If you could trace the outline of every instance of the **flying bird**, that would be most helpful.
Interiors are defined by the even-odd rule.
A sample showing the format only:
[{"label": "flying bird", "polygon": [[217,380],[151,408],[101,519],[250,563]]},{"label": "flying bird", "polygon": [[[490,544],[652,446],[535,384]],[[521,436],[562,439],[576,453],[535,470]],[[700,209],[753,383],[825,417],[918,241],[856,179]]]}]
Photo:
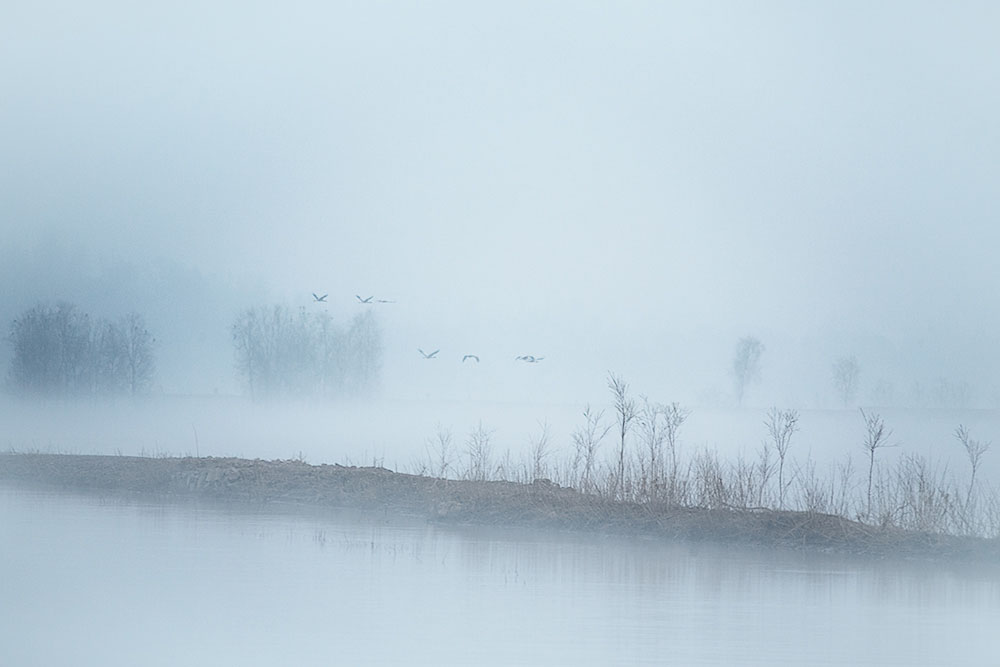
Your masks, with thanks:
[{"label": "flying bird", "polygon": [[374,298],[374,296],[370,296],[366,298],[362,298],[360,295],[356,295],[357,300],[358,299],[359,303],[366,304],[371,304]]},{"label": "flying bird", "polygon": [[466,354],[465,356],[464,354],[462,361],[463,363],[468,360],[471,359],[478,363],[480,360],[478,356],[473,354]]},{"label": "flying bird", "polygon": [[325,303],[328,296],[328,294],[325,294],[319,297],[316,293],[312,293],[315,302],[323,302]]},{"label": "flying bird", "polygon": [[424,359],[431,359],[435,358],[439,351],[440,350],[436,350],[430,353],[425,353],[422,349],[418,348],[418,352],[422,355]]},{"label": "flying bird", "polygon": [[519,356],[515,358],[515,360],[522,361],[529,363],[537,363],[543,360],[545,357],[537,357],[530,355],[522,355],[524,356]]}]

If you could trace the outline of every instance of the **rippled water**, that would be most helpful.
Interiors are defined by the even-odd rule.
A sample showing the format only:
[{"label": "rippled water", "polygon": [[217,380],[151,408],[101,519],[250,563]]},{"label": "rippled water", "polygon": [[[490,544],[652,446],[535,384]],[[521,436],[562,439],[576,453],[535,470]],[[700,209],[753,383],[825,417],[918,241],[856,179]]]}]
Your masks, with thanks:
[{"label": "rippled water", "polygon": [[553,664],[678,664],[982,665],[1000,663],[1000,569],[861,562],[818,556],[665,544],[607,537],[435,527],[418,522],[342,513],[288,513],[126,503],[0,486],[0,665]]}]

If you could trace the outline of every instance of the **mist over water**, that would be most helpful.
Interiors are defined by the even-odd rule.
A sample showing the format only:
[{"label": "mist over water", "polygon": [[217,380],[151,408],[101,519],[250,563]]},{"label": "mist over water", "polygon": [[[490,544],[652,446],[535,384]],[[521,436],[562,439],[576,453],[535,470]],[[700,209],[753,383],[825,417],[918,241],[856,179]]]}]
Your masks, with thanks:
[{"label": "mist over water", "polygon": [[1000,618],[1000,588],[989,570],[850,561],[829,557],[638,542],[599,537],[448,528],[344,514],[316,516],[118,503],[1,488],[0,566],[17,577],[4,577],[0,614],[8,641],[0,642],[0,658],[6,664],[150,665],[235,663],[253,665],[292,661],[303,666],[337,663],[412,664],[737,664],[980,665],[999,649],[994,630]]},{"label": "mist over water", "polygon": [[[728,462],[760,455],[767,408],[797,409],[800,422],[789,453],[797,481],[811,468],[831,476],[846,459],[864,466],[862,407],[883,416],[893,435],[877,459],[880,474],[915,454],[930,462],[954,496],[969,483],[969,462],[954,432],[962,424],[981,442],[1000,442],[1000,320],[996,168],[1000,161],[1000,47],[994,35],[1000,11],[993,3],[637,3],[381,5],[303,0],[277,6],[182,1],[158,8],[106,0],[85,5],[57,0],[4,9],[0,38],[0,450],[158,456],[227,456],[384,466],[403,472],[429,472],[440,433],[453,436],[453,476],[460,476],[474,429],[490,433],[494,459],[526,464],[534,437],[549,428],[552,477],[565,473],[588,404],[612,417],[609,371],[628,381],[632,397],[690,409],[678,440],[682,458],[712,451]],[[92,503],[13,490],[0,494],[0,565],[26,576],[1,582],[1,664],[59,663],[80,654],[99,664],[202,662],[184,647],[204,647],[209,658],[248,664],[406,661],[418,645],[424,662],[613,664],[671,659],[693,663],[908,664],[979,664],[999,649],[990,642],[998,614],[996,576],[765,556],[577,538],[487,535],[349,519],[305,519]],[[26,396],[13,379],[16,321],[32,308],[71,304],[93,324],[139,313],[154,340],[155,373],[140,396]],[[361,391],[288,391],[259,396],[240,373],[233,326],[244,313],[274,309],[348,330],[355,317],[371,313],[379,331],[376,371]],[[732,374],[737,344],[751,336],[763,345],[758,371],[741,387]],[[1000,485],[1000,452],[984,454],[977,478],[985,492]],[[857,362],[857,385],[845,395],[835,384],[835,365]],[[614,445],[607,440],[598,459],[606,467]],[[62,644],[48,642],[53,615]],[[642,451],[634,432],[628,454]]]}]

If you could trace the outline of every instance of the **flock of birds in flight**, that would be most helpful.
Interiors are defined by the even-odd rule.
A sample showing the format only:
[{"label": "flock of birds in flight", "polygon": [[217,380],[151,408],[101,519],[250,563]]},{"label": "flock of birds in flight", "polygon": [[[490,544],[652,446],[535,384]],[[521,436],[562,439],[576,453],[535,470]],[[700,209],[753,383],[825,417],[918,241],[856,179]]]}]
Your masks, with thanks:
[{"label": "flock of birds in flight", "polygon": [[[396,301],[380,299],[376,300],[374,296],[370,296],[366,298],[361,297],[360,295],[355,295],[359,303],[364,304],[383,303],[381,304],[394,303]],[[328,294],[318,295],[316,293],[312,293],[314,301],[318,303],[327,303]]]},{"label": "flock of birds in flight", "polygon": [[[355,295],[357,300],[361,304],[383,304],[396,303],[392,300],[377,299],[373,296],[369,296],[365,299],[359,295]],[[515,361],[520,361],[533,364],[541,362],[544,358],[531,355],[520,355],[515,357]],[[418,351],[425,360],[436,359],[440,349],[436,349],[428,354],[418,347]],[[321,295],[312,292],[313,301],[317,303],[327,303],[328,293]],[[473,354],[465,354],[462,358],[462,363],[472,360],[476,363],[480,363],[480,356]]]}]

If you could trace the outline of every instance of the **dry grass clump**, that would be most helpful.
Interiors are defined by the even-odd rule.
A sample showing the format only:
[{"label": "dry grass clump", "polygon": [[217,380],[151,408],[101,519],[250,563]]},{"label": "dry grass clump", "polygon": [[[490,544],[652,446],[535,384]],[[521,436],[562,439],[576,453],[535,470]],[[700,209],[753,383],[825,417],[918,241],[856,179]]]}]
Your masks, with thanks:
[{"label": "dry grass clump", "polygon": [[[889,464],[878,455],[885,448],[899,446],[880,414],[861,411],[866,433],[861,442],[850,444],[845,458],[821,468],[811,457],[799,458],[793,454],[793,436],[799,429],[797,411],[772,408],[763,416],[766,438],[755,453],[725,460],[713,449],[683,450],[680,435],[689,413],[676,403],[658,404],[643,396],[639,403],[630,397],[627,383],[612,374],[609,381],[613,410],[611,419],[588,405],[583,414],[583,424],[572,433],[568,456],[557,457],[547,424],[528,441],[527,456],[515,457],[508,448],[500,458],[493,458],[495,433],[480,424],[467,437],[464,462],[452,447],[450,431],[442,430],[428,447],[428,458],[415,466],[415,472],[442,478],[527,483],[542,479],[606,501],[632,504],[659,509],[738,510],[753,513],[786,511],[827,516],[873,529],[916,531],[932,534],[995,538],[1000,536],[1000,493],[976,474],[991,443],[975,440],[963,425],[954,434],[971,465],[967,480],[940,464],[914,452],[904,452]],[[849,449],[865,454],[863,468],[859,470]]]}]

